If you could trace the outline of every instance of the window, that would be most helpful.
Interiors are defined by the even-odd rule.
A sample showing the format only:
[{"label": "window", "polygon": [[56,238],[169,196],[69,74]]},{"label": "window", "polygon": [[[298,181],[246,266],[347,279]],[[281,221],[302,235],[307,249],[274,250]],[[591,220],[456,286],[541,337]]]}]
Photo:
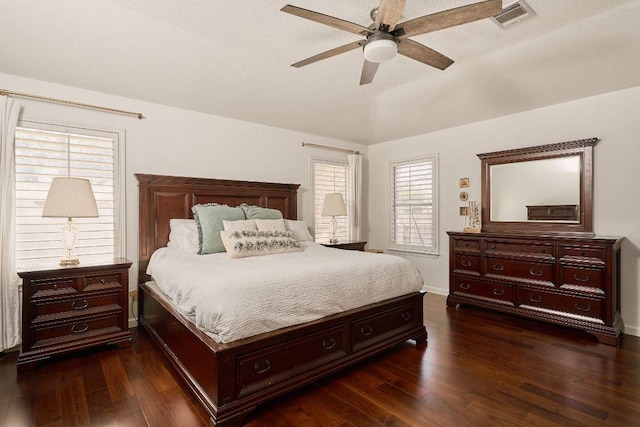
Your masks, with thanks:
[{"label": "window", "polygon": [[[320,242],[327,241],[331,238],[332,232],[332,218],[321,216],[322,208],[325,195],[329,193],[341,193],[345,201],[345,205],[348,206],[348,185],[349,167],[347,161],[312,158],[312,179],[314,214],[314,236],[315,240]],[[349,237],[349,223],[348,216],[336,217],[337,226],[336,237],[340,240],[347,240]]]},{"label": "window", "polygon": [[15,145],[16,183],[16,262],[18,267],[27,266],[37,260],[47,259],[58,260],[64,253],[61,238],[61,229],[65,222],[63,218],[42,218],[42,210],[51,181],[55,177],[62,175],[90,179],[99,211],[99,218],[73,218],[79,230],[75,251],[81,260],[124,256],[124,214],[120,201],[123,197],[124,180],[121,175],[123,163],[119,158],[124,151],[120,145],[124,136],[118,132],[110,132],[22,121],[16,129]]},{"label": "window", "polygon": [[427,253],[437,253],[437,164],[437,156],[430,156],[416,159],[391,163],[392,234],[391,239],[393,249]]}]

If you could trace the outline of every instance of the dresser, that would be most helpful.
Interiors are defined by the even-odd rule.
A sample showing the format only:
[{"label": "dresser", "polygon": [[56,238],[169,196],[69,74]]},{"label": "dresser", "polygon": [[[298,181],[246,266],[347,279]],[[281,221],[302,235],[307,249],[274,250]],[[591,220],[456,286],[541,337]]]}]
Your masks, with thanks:
[{"label": "dresser", "polygon": [[450,307],[460,305],[472,305],[584,330],[598,338],[600,342],[611,345],[617,345],[623,331],[623,324],[620,314],[620,249],[622,238],[553,236],[549,235],[520,235],[516,234],[448,232],[450,252],[450,289],[446,304]]},{"label": "dresser", "polygon": [[38,362],[46,360],[52,356],[105,344],[130,345],[131,338],[128,328],[128,272],[131,262],[124,258],[117,258],[106,262],[66,267],[49,264],[17,272],[23,280],[22,347],[18,360],[18,372],[33,368]]}]

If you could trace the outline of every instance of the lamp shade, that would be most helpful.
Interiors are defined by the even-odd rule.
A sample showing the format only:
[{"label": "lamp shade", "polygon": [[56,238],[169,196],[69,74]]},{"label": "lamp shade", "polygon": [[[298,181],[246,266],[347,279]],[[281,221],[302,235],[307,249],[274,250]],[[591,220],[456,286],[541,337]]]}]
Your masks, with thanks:
[{"label": "lamp shade", "polygon": [[341,193],[330,193],[325,195],[321,215],[324,216],[347,216],[346,208],[343,197]]},{"label": "lamp shade", "polygon": [[55,177],[52,182],[45,201],[42,217],[64,217],[68,218],[97,217],[99,216],[96,202],[89,179],[62,177]]}]

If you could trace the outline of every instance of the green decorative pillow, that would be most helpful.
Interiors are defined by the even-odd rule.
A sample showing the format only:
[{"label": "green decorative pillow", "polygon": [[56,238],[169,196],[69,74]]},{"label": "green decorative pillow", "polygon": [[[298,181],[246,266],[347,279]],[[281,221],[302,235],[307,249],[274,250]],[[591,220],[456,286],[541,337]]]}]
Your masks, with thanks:
[{"label": "green decorative pillow", "polygon": [[293,233],[288,231],[251,231],[247,230],[239,231],[226,231],[222,230],[220,235],[228,254],[230,258],[240,258],[290,252],[297,252],[302,250],[299,243],[295,240]]},{"label": "green decorative pillow", "polygon": [[221,239],[220,231],[224,230],[223,221],[244,220],[244,213],[242,209],[238,207],[232,207],[212,203],[210,204],[193,205],[192,210],[198,228],[199,246],[198,254],[207,254],[226,251]]},{"label": "green decorative pillow", "polygon": [[283,215],[280,211],[276,209],[264,208],[256,206],[252,206],[247,204],[243,204],[240,206],[244,212],[246,219],[283,219]]}]

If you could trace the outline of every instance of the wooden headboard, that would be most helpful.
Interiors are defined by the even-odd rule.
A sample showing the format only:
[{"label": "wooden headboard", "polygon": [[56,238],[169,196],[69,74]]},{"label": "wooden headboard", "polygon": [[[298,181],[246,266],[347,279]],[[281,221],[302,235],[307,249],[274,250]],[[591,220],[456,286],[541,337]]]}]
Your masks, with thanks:
[{"label": "wooden headboard", "polygon": [[193,219],[191,208],[193,205],[207,203],[218,203],[236,207],[242,203],[281,210],[286,219],[297,219],[297,191],[300,184],[285,184],[227,180],[168,176],[145,174],[135,174],[139,184],[139,253],[138,278],[140,283],[149,279],[145,273],[150,257],[157,248],[166,246],[169,235],[169,220],[173,218]]}]

